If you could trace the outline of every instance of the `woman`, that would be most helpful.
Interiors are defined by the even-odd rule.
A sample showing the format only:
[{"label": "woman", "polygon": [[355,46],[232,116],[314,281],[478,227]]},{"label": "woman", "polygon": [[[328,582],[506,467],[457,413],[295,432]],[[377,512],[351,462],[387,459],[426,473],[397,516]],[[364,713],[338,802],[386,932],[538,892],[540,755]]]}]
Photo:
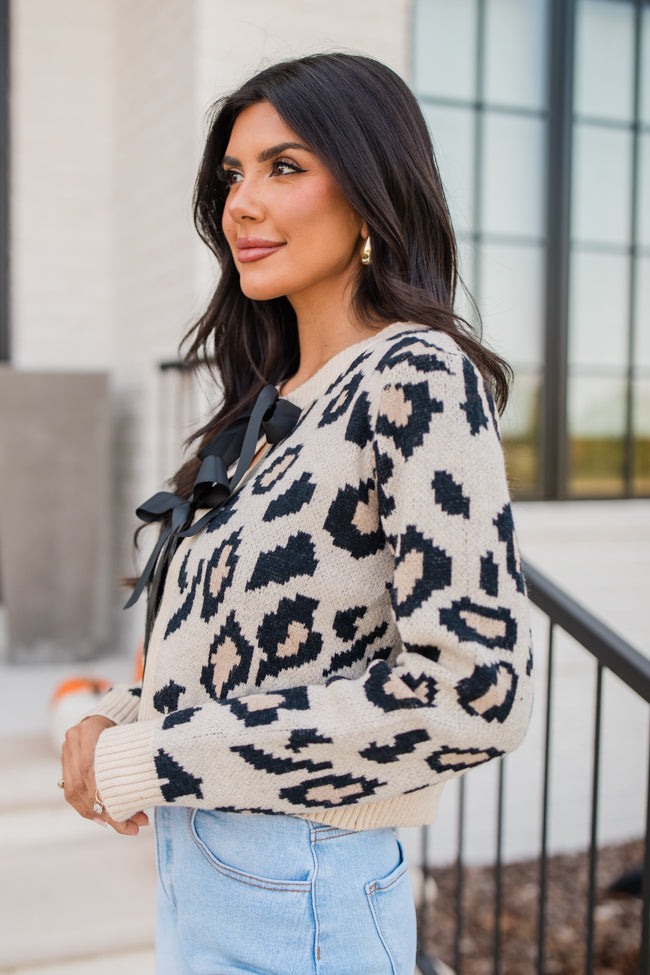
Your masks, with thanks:
[{"label": "woman", "polygon": [[143,809],[155,806],[159,873],[158,972],[413,973],[415,954],[414,911],[408,876],[394,827],[433,822],[443,781],[518,745],[529,718],[531,661],[527,611],[495,413],[507,395],[507,369],[453,313],[457,277],[455,241],[425,122],[410,91],[391,70],[365,57],[330,53],[279,64],[262,72],[216,106],[196,186],[196,227],[222,264],[221,280],[207,310],[190,334],[186,357],[214,362],[224,387],[223,406],[200,434],[200,452],[176,474],[174,494],[162,491],[138,510],[145,520],[162,522],[162,535],[138,588],[149,587],[148,648],[143,687],[113,689],[96,712],[69,732],[62,754],[66,797],[81,814],[133,835],[148,821]]}]

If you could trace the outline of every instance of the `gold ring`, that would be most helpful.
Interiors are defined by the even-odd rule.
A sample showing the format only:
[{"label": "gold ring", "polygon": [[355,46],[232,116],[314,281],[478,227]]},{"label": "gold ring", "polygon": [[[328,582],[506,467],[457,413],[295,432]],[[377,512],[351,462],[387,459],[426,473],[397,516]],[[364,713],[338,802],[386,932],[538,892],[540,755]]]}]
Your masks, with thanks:
[{"label": "gold ring", "polygon": [[59,789],[64,789],[64,781],[62,778],[58,780],[57,785]]}]

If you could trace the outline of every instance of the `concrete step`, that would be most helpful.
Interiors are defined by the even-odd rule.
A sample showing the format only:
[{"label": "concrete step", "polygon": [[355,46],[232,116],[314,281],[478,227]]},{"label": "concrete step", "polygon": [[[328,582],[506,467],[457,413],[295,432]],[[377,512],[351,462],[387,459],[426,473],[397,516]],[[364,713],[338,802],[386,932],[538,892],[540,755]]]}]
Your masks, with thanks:
[{"label": "concrete step", "polygon": [[[60,772],[59,761],[46,735],[0,740],[0,780],[4,785],[0,801],[0,946],[0,969],[1,973],[40,971],[54,975],[64,972],[95,975],[105,972],[153,971],[152,955],[155,909],[155,858],[153,828],[145,828],[138,837],[124,837],[80,818],[64,801],[56,785]],[[143,957],[150,969],[137,966]]]},{"label": "concrete step", "polygon": [[66,804],[61,802],[62,796],[56,785],[61,775],[60,759],[48,736],[43,733],[13,737],[0,737],[0,768],[2,772],[2,780],[0,790],[0,814],[14,810],[26,810],[43,807],[64,808]]},{"label": "concrete step", "polygon": [[62,964],[57,964],[25,968],[21,967],[8,970],[13,975],[117,975],[154,975],[155,969],[155,960],[153,950],[140,951],[124,953],[120,952],[98,958],[87,958],[74,961],[69,960]]}]

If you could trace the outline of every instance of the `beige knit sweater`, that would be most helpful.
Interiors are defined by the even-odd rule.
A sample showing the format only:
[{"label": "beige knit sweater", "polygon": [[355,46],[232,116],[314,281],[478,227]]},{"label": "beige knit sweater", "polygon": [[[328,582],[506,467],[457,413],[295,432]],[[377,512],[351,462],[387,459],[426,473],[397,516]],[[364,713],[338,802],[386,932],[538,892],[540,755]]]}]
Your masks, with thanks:
[{"label": "beige knit sweater", "polygon": [[532,663],[526,597],[515,536],[496,418],[480,375],[449,336],[402,322],[343,351],[287,397],[303,409],[297,426],[285,440],[266,451],[208,528],[181,543],[171,564],[151,640],[143,686],[111,690],[97,711],[118,723],[101,734],[96,751],[96,780],[109,814],[119,821],[143,808],[167,803],[231,811],[290,814],[353,829],[432,822],[444,780],[516,747],[530,720]]}]

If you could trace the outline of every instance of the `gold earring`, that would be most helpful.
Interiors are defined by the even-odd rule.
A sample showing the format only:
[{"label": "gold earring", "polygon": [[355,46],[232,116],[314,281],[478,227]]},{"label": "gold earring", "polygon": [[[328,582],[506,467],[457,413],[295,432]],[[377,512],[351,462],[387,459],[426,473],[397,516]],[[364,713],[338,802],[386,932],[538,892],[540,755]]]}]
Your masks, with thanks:
[{"label": "gold earring", "polygon": [[371,245],[370,236],[367,236],[361,254],[361,263],[365,266],[370,265],[372,260],[372,250]]}]

